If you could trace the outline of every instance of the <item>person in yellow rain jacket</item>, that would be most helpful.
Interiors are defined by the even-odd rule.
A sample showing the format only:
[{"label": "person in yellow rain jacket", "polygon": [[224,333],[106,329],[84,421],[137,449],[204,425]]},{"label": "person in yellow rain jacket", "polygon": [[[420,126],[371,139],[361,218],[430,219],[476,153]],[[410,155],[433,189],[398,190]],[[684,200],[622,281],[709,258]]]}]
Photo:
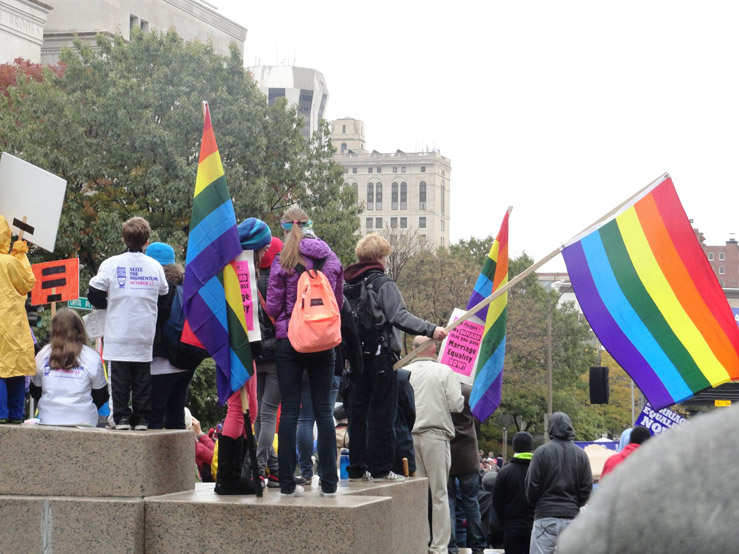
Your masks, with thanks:
[{"label": "person in yellow rain jacket", "polygon": [[15,241],[11,252],[11,230],[4,217],[0,215],[0,320],[2,324],[0,328],[0,423],[22,423],[24,418],[25,396],[25,376],[35,374],[35,361],[33,340],[25,309],[25,302],[27,295],[35,285],[36,280],[26,255],[28,248],[25,241]]}]

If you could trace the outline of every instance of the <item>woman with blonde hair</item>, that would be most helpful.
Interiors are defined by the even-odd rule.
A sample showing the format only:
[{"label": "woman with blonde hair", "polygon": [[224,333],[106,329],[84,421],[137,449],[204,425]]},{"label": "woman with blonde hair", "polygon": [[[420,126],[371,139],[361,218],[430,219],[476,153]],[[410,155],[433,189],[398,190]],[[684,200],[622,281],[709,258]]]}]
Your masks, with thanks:
[{"label": "woman with blonde hair", "polygon": [[76,312],[70,309],[64,308],[58,311],[51,321],[50,343],[40,350],[36,357],[37,372],[31,379],[31,393],[39,402],[38,406],[40,423],[51,425],[71,425],[96,426],[98,421],[98,408],[108,401],[108,390],[100,355],[88,345],[88,337],[82,320]]},{"label": "woman with blonde hair", "polygon": [[281,224],[285,234],[285,241],[282,252],[273,260],[270,274],[267,299],[267,312],[274,318],[277,342],[276,367],[282,405],[279,429],[278,467],[281,492],[283,496],[301,496],[304,488],[295,484],[294,475],[296,463],[296,434],[300,402],[303,371],[307,372],[314,412],[318,430],[318,454],[322,496],[334,496],[338,480],[336,464],[335,434],[331,396],[336,351],[332,348],[320,352],[302,353],[295,350],[288,339],[288,327],[297,296],[297,287],[301,268],[308,270],[319,267],[328,280],[340,310],[343,303],[342,287],[343,281],[343,268],[338,258],[326,243],[318,238],[313,231],[313,223],[302,209],[294,206],[284,214]]}]

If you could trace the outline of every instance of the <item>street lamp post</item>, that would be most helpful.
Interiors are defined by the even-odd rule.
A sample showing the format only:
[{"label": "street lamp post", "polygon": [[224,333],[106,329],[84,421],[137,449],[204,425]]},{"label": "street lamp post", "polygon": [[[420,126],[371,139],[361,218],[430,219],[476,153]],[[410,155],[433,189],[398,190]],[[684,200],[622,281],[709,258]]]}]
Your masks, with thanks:
[{"label": "street lamp post", "polygon": [[544,438],[545,442],[549,442],[549,437],[548,433],[549,421],[552,414],[552,395],[553,391],[552,380],[552,313],[558,302],[561,296],[559,293],[560,288],[564,283],[560,281],[555,281],[550,284],[550,290],[554,290],[559,295],[551,303],[548,308],[546,323],[546,338],[547,360],[547,411],[544,418]]}]

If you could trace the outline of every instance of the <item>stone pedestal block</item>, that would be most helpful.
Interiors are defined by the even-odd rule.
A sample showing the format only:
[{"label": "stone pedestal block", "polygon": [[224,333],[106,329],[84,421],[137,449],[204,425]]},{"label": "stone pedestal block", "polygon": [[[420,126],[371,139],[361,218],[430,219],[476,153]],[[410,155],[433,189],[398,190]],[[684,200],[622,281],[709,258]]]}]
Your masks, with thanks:
[{"label": "stone pedestal block", "polygon": [[192,431],[121,431],[28,425],[18,426],[0,425],[0,495],[76,496],[87,497],[139,497],[159,495],[194,489],[195,480],[195,441]]},{"label": "stone pedestal block", "polygon": [[[78,554],[82,552],[104,552],[108,554],[144,554],[144,499],[104,498],[68,498],[29,496],[0,496],[0,548],[1,552],[30,553]],[[57,474],[58,479],[63,479],[63,475]]]},{"label": "stone pedestal block", "polygon": [[393,523],[392,530],[392,548],[389,552],[409,554],[425,554],[428,549],[427,544],[429,536],[428,519],[428,486],[426,478],[408,478],[401,482],[372,482],[364,483],[341,481],[339,491],[349,496],[374,496],[389,497],[393,500],[391,506]]},{"label": "stone pedestal block", "polygon": [[263,499],[252,496],[220,496],[213,493],[213,485],[198,485],[195,491],[145,499],[146,506],[145,529],[147,552],[166,553],[259,552],[320,552],[324,554],[368,554],[400,552],[392,548],[392,498],[339,495],[333,498],[320,497],[317,489],[308,489],[305,496],[297,498],[282,498],[276,489],[266,489]]}]

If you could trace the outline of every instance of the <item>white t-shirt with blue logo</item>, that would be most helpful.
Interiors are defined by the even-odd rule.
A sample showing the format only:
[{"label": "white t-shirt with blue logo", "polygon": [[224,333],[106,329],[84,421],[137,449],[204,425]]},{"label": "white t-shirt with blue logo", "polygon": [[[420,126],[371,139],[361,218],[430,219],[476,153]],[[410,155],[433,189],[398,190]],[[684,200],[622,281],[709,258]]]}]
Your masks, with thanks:
[{"label": "white t-shirt with blue logo", "polygon": [[156,327],[158,296],[167,294],[168,286],[161,263],[140,252],[127,252],[107,259],[101,265],[97,274],[90,281],[90,286],[108,293],[105,326],[103,359],[118,361],[147,362],[152,361],[152,348]]},{"label": "white t-shirt with blue logo", "polygon": [[98,411],[92,400],[92,390],[106,387],[106,381],[101,358],[95,350],[88,346],[83,346],[79,359],[79,365],[67,370],[49,368],[49,361],[51,346],[47,344],[36,356],[37,373],[32,377],[33,384],[42,388],[42,394],[38,406],[40,423],[51,425],[87,425],[96,426],[98,421]]}]

